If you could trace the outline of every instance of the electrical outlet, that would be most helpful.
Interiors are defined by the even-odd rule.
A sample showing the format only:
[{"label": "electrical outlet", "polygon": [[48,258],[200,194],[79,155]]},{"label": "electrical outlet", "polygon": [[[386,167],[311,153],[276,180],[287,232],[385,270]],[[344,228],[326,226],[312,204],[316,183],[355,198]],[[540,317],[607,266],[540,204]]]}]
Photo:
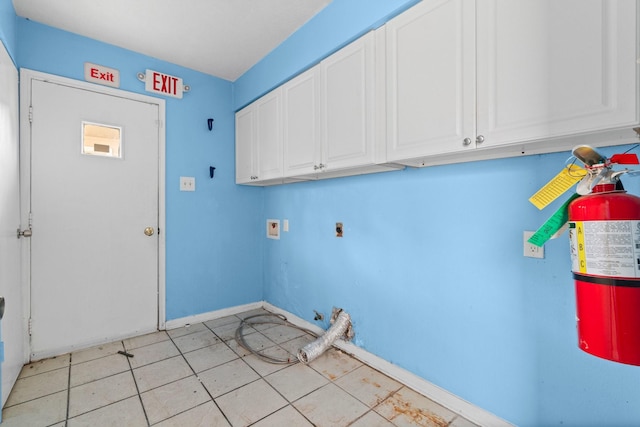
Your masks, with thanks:
[{"label": "electrical outlet", "polygon": [[193,177],[180,177],[180,191],[195,191],[195,178]]},{"label": "electrical outlet", "polygon": [[544,258],[544,246],[540,247],[532,244],[528,242],[528,239],[536,232],[532,231],[524,231],[523,235],[524,253],[523,253],[525,257],[538,258]]}]

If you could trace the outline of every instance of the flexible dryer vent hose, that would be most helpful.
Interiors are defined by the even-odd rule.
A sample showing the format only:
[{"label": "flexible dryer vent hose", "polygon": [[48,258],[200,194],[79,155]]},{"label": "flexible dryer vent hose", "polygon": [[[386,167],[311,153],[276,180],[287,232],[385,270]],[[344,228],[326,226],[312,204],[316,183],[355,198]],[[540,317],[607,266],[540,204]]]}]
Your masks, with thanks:
[{"label": "flexible dryer vent hose", "polygon": [[299,349],[297,356],[299,361],[306,364],[314,360],[329,348],[336,339],[349,335],[351,324],[350,316],[346,312],[341,311],[332,326],[321,336],[314,341]]}]

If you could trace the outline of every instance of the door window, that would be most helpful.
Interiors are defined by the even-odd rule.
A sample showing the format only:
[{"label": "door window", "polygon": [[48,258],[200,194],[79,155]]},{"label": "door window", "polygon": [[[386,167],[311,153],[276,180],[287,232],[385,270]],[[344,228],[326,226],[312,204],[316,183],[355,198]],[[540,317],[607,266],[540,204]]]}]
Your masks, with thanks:
[{"label": "door window", "polygon": [[82,154],[115,158],[122,158],[122,129],[119,127],[110,126],[86,122],[82,122]]}]

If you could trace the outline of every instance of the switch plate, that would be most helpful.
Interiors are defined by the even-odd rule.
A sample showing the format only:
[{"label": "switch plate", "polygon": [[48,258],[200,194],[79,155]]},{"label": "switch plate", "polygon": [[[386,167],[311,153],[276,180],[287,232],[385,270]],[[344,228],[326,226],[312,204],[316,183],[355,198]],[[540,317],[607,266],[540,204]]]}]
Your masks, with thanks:
[{"label": "switch plate", "polygon": [[525,257],[538,258],[544,258],[544,246],[539,247],[528,242],[528,239],[536,232],[532,231],[524,231],[523,236],[523,243],[524,247],[523,249],[524,253],[523,253]]},{"label": "switch plate", "polygon": [[282,231],[284,232],[288,232],[289,230],[289,223],[288,219],[284,219],[283,222],[282,227]]},{"label": "switch plate", "polygon": [[180,180],[180,191],[195,191],[195,178],[193,177],[182,177],[181,175]]}]

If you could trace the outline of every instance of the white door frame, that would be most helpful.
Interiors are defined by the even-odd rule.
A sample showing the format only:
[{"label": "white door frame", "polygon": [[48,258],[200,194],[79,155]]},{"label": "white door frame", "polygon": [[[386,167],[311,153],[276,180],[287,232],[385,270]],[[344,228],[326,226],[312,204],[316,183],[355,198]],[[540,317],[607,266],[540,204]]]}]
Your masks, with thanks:
[{"label": "white door frame", "polygon": [[[29,218],[31,194],[31,190],[27,184],[31,178],[31,167],[29,159],[31,158],[31,146],[30,107],[32,80],[37,80],[54,83],[94,92],[157,105],[159,113],[158,151],[159,155],[158,174],[158,226],[159,230],[158,241],[158,328],[163,331],[166,326],[166,288],[165,265],[166,251],[165,190],[165,161],[166,129],[164,125],[166,121],[165,100],[158,98],[45,73],[22,68],[20,72],[20,172],[21,226],[23,230],[29,228]],[[22,248],[22,279],[24,311],[25,315],[24,323],[25,339],[25,363],[30,360],[29,321],[31,300],[30,281],[30,239],[24,238]]]}]

